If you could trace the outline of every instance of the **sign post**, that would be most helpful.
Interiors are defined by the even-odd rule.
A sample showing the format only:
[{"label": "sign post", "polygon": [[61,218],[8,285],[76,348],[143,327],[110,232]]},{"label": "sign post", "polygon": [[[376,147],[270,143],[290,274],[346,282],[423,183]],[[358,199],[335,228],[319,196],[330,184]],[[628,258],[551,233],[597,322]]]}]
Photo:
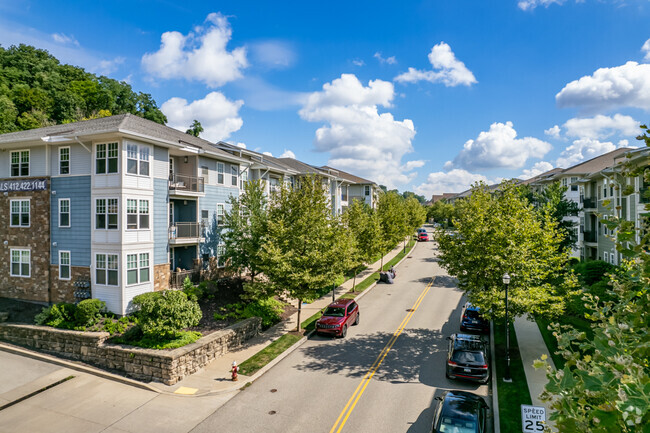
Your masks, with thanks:
[{"label": "sign post", "polygon": [[539,433],[544,431],[546,424],[546,408],[542,407],[526,405],[521,405],[522,433]]}]

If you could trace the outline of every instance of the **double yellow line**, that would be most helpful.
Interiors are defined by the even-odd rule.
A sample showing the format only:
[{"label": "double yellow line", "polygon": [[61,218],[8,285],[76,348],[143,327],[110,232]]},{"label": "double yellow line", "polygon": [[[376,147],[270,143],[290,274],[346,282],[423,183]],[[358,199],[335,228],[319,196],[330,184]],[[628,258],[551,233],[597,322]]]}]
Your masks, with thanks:
[{"label": "double yellow line", "polygon": [[397,339],[407,325],[424,298],[432,286],[434,279],[432,278],[418,298],[406,317],[403,320],[398,328],[393,334],[386,346],[382,350],[377,358],[356,389],[337,419],[329,433],[340,433],[361,396],[370,382],[372,378],[395,343]]}]

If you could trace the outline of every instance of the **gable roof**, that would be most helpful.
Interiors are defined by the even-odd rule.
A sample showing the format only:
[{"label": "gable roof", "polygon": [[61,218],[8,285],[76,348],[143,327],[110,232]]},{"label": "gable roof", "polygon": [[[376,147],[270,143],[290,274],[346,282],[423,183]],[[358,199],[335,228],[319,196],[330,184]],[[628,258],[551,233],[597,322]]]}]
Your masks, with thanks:
[{"label": "gable roof", "polygon": [[326,172],[308,164],[302,162],[293,158],[277,158],[277,160],[289,167],[295,170],[301,174],[314,174],[329,177],[334,176]]},{"label": "gable roof", "polygon": [[320,169],[327,170],[335,171],[337,176],[341,178],[350,182],[357,184],[376,184],[376,182],[359,177],[349,173],[343,171],[339,169],[328,166],[321,166]]},{"label": "gable roof", "polygon": [[615,165],[615,158],[634,149],[630,148],[620,148],[591,159],[566,169],[557,175],[555,176],[571,175],[569,174],[583,175],[598,172],[604,169]]}]

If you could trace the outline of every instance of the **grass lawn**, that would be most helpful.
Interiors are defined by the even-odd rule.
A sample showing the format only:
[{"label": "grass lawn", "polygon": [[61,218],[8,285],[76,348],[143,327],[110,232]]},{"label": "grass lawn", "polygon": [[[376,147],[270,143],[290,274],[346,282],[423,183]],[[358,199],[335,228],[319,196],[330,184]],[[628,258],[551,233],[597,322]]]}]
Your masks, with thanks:
[{"label": "grass lawn", "polygon": [[294,334],[286,334],[273,342],[268,346],[242,363],[240,366],[240,374],[250,376],[266,365],[302,338],[302,336]]},{"label": "grass lawn", "polygon": [[532,404],[523,366],[519,352],[517,340],[512,323],[510,326],[510,345],[511,371],[512,383],[507,383],[502,380],[505,373],[506,365],[506,343],[505,326],[503,322],[499,323],[494,322],[494,330],[495,358],[497,374],[498,401],[499,407],[500,427],[502,432],[516,432],[521,431],[521,404]]},{"label": "grass lawn", "polygon": [[590,323],[587,319],[577,317],[570,315],[565,315],[555,320],[551,320],[543,318],[537,318],[536,321],[546,345],[548,349],[556,369],[560,370],[564,368],[565,362],[564,358],[560,355],[556,354],[557,350],[557,340],[553,334],[548,328],[549,325],[554,322],[558,322],[562,325],[572,325],[576,330],[585,332],[588,339],[592,338],[593,334]]}]

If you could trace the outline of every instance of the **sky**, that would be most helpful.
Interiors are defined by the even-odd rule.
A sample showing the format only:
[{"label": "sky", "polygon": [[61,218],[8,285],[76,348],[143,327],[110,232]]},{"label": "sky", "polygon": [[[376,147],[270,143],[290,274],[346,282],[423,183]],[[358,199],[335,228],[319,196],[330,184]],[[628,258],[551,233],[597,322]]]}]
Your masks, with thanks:
[{"label": "sky", "polygon": [[410,190],[429,198],[433,194],[463,191],[476,181],[497,182],[505,178],[528,178],[557,167],[565,168],[620,147],[638,147],[639,125],[648,123],[650,103],[650,0],[531,0],[327,1],[167,1],[115,0],[107,2],[32,0],[0,0],[0,45],[6,47],[23,43],[45,49],[62,62],[129,83],[135,91],[151,94],[167,118],[169,126],[185,131],[196,118],[205,129],[201,137],[214,142],[221,140],[278,157],[293,157],[315,166],[329,165],[401,191]]}]

